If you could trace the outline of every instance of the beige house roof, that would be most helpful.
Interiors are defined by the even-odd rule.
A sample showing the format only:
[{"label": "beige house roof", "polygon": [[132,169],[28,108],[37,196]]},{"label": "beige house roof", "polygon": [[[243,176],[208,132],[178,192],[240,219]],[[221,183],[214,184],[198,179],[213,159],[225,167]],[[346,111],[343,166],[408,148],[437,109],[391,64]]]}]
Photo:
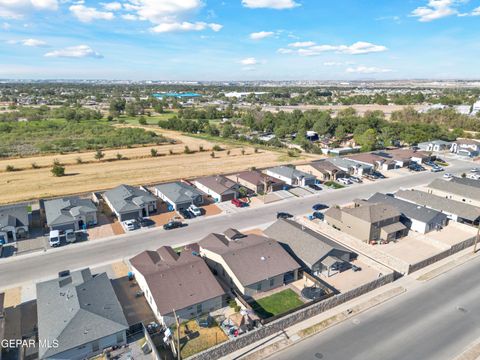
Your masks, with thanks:
[{"label": "beige house roof", "polygon": [[240,238],[236,237],[236,240],[229,240],[225,235],[212,233],[208,235],[199,242],[200,247],[204,249],[220,255],[242,285],[247,286],[272,277],[300,268],[300,266],[283,248],[277,241],[262,236],[254,235],[245,235]]},{"label": "beige house roof", "polygon": [[221,296],[225,293],[215,278],[202,258],[187,249],[178,254],[169,246],[164,246],[154,251],[145,251],[130,259],[130,264],[143,275],[148,285],[150,291],[161,314],[166,314],[171,313],[173,309],[180,310],[213,298]]},{"label": "beige house roof", "polygon": [[383,220],[390,219],[394,217],[398,217],[402,214],[394,207],[390,205],[381,203],[376,203],[374,204],[366,204],[353,208],[344,208],[342,211],[360,219],[373,223],[379,222]]}]

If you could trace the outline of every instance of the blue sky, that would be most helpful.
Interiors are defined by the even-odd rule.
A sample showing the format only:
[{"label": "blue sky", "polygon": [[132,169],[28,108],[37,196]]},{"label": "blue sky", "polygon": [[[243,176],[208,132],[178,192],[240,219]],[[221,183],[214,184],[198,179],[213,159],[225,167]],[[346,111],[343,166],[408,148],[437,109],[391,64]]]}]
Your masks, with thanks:
[{"label": "blue sky", "polygon": [[460,78],[467,79],[480,78],[480,0],[194,0],[0,0],[0,78],[126,79],[205,80],[318,80],[437,78],[442,79]]}]

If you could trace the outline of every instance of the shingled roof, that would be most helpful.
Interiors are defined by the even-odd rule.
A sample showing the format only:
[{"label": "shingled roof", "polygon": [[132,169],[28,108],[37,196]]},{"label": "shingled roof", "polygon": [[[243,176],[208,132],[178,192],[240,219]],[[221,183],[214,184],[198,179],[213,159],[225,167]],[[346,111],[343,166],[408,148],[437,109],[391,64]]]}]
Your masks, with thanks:
[{"label": "shingled roof", "polygon": [[93,276],[89,269],[83,269],[72,273],[68,276],[36,284],[39,340],[48,340],[50,344],[57,338],[59,346],[55,348],[39,347],[39,358],[55,357],[55,355],[82,345],[128,329],[128,323],[107,274],[103,273]]},{"label": "shingled roof", "polygon": [[444,192],[449,193],[478,201],[480,201],[480,188],[473,186],[471,186],[457,182],[453,182],[445,180],[440,179],[436,179],[428,185],[428,188]]},{"label": "shingled roof", "polygon": [[169,246],[164,246],[154,251],[145,251],[130,259],[131,265],[141,273],[144,277],[157,307],[162,315],[171,313],[173,309],[180,310],[194,305],[210,299],[222,296],[224,292],[212,273],[203,259],[189,250],[185,250],[178,254]]},{"label": "shingled roof", "polygon": [[200,247],[217,254],[221,256],[243,286],[247,286],[258,282],[300,268],[299,264],[289,255],[277,241],[261,236],[250,234],[240,238],[235,237],[235,240],[229,240],[225,235],[212,233],[208,235],[199,242]]},{"label": "shingled roof", "polygon": [[29,226],[28,219],[28,211],[27,206],[7,206],[0,208],[0,229],[9,226],[15,227],[24,226]]},{"label": "shingled roof", "polygon": [[120,213],[138,210],[141,210],[146,204],[157,200],[153,195],[148,192],[137,187],[126,185],[121,185],[104,193],[104,197],[107,198],[110,203],[116,212]]},{"label": "shingled roof", "polygon": [[82,199],[78,197],[69,197],[67,198],[56,199],[45,201],[44,204],[45,212],[47,223],[50,226],[59,225],[75,221],[75,218],[82,214],[95,213],[97,210],[95,204],[89,199]]}]

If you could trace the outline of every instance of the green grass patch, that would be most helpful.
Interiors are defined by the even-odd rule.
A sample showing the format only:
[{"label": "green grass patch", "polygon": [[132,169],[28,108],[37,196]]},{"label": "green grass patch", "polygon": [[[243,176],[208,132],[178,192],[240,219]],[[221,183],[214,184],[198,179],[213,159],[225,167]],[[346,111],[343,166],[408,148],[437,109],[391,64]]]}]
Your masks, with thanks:
[{"label": "green grass patch", "polygon": [[[214,136],[204,133],[200,134],[182,133],[182,135],[188,136],[193,138],[200,139],[216,143],[220,143],[229,145],[236,146],[252,147],[265,150],[280,152],[285,152],[285,149],[260,144],[256,144],[246,141],[239,140],[237,139],[225,138],[218,136]],[[289,155],[284,155],[287,156]]]},{"label": "green grass patch", "polygon": [[284,313],[292,309],[294,309],[304,304],[299,297],[292,289],[287,289],[256,301],[252,305],[252,307],[259,316],[264,319]]},{"label": "green grass patch", "polygon": [[344,188],[344,186],[334,181],[328,181],[324,183],[325,186],[335,189],[339,189]]},{"label": "green grass patch", "polygon": [[[170,112],[166,112],[161,114],[157,114],[152,116],[143,115],[143,117],[146,121],[148,126],[149,125],[157,125],[159,120],[167,120],[171,118],[176,115],[176,113],[172,111]],[[129,117],[131,116],[121,115],[118,120],[122,120],[126,122],[125,123],[133,125],[140,125],[139,121],[141,116]]]}]

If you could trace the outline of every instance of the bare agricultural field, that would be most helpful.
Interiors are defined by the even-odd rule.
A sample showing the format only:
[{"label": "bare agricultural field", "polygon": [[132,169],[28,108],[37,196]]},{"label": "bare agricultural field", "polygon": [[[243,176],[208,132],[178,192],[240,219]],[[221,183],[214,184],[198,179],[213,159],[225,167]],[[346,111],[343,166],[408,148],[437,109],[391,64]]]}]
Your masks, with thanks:
[{"label": "bare agricultural field", "polygon": [[363,116],[367,111],[375,111],[379,110],[382,111],[387,119],[391,116],[392,112],[396,111],[400,111],[407,107],[412,107],[417,111],[423,108],[425,105],[388,105],[366,104],[365,105],[359,104],[353,105],[310,105],[288,106],[269,106],[263,107],[263,111],[277,112],[279,111],[292,112],[295,110],[299,110],[303,111],[310,110],[321,110],[325,111],[330,110],[333,112],[333,116],[335,116],[337,112],[349,108],[354,108],[358,114]]},{"label": "bare agricultural field", "polygon": [[[283,153],[261,150],[257,154],[252,147],[244,147],[245,155],[242,155],[242,148],[229,146],[230,154],[225,151],[215,152],[215,158],[211,159],[210,152],[212,144],[207,141],[192,138],[176,133],[161,131],[167,136],[185,142],[180,144],[159,146],[159,153],[168,154],[168,149],[172,149],[179,155],[168,155],[156,157],[149,156],[150,148],[125,149],[120,151],[124,156],[143,155],[144,157],[133,158],[119,161],[101,161],[93,160],[87,163],[77,164],[74,159],[79,156],[86,160],[93,159],[94,153],[88,153],[19,159],[1,160],[0,166],[13,165],[20,168],[24,165],[26,170],[0,173],[0,203],[2,204],[48,197],[62,196],[112,188],[123,183],[134,185],[148,184],[187,178],[239,171],[254,167],[265,167],[287,162]],[[33,170],[30,165],[33,161],[39,164],[44,162],[51,165],[54,158],[62,162],[71,164],[65,166],[67,176],[61,177],[53,177],[50,171],[50,166]],[[198,150],[198,145],[203,145],[207,151],[190,154],[183,154],[183,149],[186,144],[193,150]],[[318,158],[312,154],[288,160],[292,163]],[[106,158],[112,157],[118,150],[105,151]]]}]

